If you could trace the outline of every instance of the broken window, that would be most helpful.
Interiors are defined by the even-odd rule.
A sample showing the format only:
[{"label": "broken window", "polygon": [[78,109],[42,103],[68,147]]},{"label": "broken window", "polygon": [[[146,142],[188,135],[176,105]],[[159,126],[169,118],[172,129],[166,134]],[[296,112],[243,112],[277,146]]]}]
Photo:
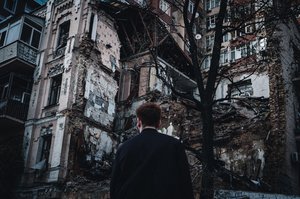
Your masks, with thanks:
[{"label": "broken window", "polygon": [[170,15],[171,11],[170,13],[171,8],[170,10],[170,5],[167,1],[163,0],[160,0],[159,4],[159,8],[165,13],[168,15]]},{"label": "broken window", "polygon": [[59,29],[59,33],[57,43],[57,48],[62,48],[66,46],[67,42],[67,40],[69,36],[70,21],[67,21],[60,25]]},{"label": "broken window", "polygon": [[16,8],[17,0],[5,0],[4,4],[4,8],[12,13],[15,13]]},{"label": "broken window", "polygon": [[48,105],[54,105],[58,103],[59,101],[61,86],[62,78],[62,74],[55,76],[51,78],[51,84],[50,88],[49,101]]},{"label": "broken window", "polygon": [[253,89],[251,81],[251,79],[247,79],[249,80],[242,80],[232,84],[228,86],[229,88],[230,96],[234,98],[235,97],[248,97],[253,95]]}]

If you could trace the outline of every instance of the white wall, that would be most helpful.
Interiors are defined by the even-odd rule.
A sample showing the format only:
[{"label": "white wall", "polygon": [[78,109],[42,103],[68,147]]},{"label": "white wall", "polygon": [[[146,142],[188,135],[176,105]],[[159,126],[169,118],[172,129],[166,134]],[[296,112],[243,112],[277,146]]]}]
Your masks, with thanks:
[{"label": "white wall", "polygon": [[[250,76],[247,74],[240,75],[234,78],[233,82],[238,82],[238,81],[251,79],[251,81],[253,89],[253,95],[250,97],[263,97],[268,98],[269,96],[269,78],[266,72],[259,74],[253,74]],[[231,83],[229,80],[225,79],[221,81],[217,88],[216,93],[216,99],[219,99],[224,98],[227,96],[228,92],[228,85],[232,84]],[[246,79],[244,78],[247,77]]]}]

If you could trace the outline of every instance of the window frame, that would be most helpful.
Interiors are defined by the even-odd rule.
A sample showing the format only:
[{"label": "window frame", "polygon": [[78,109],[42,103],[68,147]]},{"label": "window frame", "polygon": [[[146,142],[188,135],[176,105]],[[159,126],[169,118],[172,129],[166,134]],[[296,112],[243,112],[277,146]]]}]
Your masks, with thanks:
[{"label": "window frame", "polygon": [[210,34],[212,35],[207,35],[205,39],[205,46],[206,50],[211,50],[213,48],[214,42],[214,34]]},{"label": "window frame", "polygon": [[160,0],[159,3],[159,9],[163,12],[170,16],[171,12],[171,8],[170,3],[165,0]]},{"label": "window frame", "polygon": [[206,9],[207,11],[212,10],[212,9],[220,6],[220,0],[206,0]]},{"label": "window frame", "polygon": [[[62,74],[59,74],[52,77],[51,76],[51,81],[49,89],[48,103],[48,107],[49,106],[57,105],[59,101],[61,90],[62,78]],[[56,83],[58,84],[55,84]]]},{"label": "window frame", "polygon": [[[60,24],[59,27],[57,38],[56,50],[57,49],[58,49],[66,47],[68,38],[69,38],[70,28],[70,20],[69,20],[67,21],[66,21]],[[66,27],[64,26],[68,26],[67,29],[68,29],[66,33],[62,33],[63,27]],[[63,37],[66,36],[66,38]]]},{"label": "window frame", "polygon": [[47,127],[42,127],[40,132],[39,149],[37,152],[37,157],[36,162],[39,163],[45,160],[44,164],[43,169],[48,169],[51,150],[52,145],[53,141],[53,135],[52,130],[53,132],[52,124],[51,124]]},{"label": "window frame", "polygon": [[11,9],[7,7],[9,5],[7,5],[9,0],[5,0],[3,8],[9,12],[13,14],[15,14],[17,6],[18,0],[10,0],[13,1],[13,8]]},{"label": "window frame", "polygon": [[193,13],[194,9],[195,9],[195,5],[193,1],[189,0],[188,9],[189,12],[192,13]]},{"label": "window frame", "polygon": [[209,54],[208,56],[206,56],[203,62],[203,64],[202,69],[205,70],[206,70],[210,67],[211,57]]},{"label": "window frame", "polygon": [[[0,30],[0,49],[1,47],[6,45],[6,40],[8,31],[8,27],[5,28]],[[3,32],[5,32],[4,39],[3,38],[3,43],[1,42],[2,38]]]},{"label": "window frame", "polygon": [[[3,45],[7,45],[12,43],[20,39],[21,27],[22,27],[21,20],[19,20],[9,25],[7,29],[7,34],[5,40],[5,44]],[[11,41],[8,40],[13,33],[13,36]],[[17,27],[17,30],[12,31],[12,28],[16,27]]]},{"label": "window frame", "polygon": [[223,49],[222,51],[221,49],[220,58],[220,64],[223,65],[228,63],[229,59],[228,53],[228,49]]},{"label": "window frame", "polygon": [[[32,47],[37,48],[35,49],[39,49],[41,39],[42,31],[41,31],[36,28],[25,22],[24,22],[22,26],[21,37],[20,35],[20,40],[26,43]],[[30,36],[28,37],[30,37],[28,42],[24,40],[23,41],[22,35],[23,37],[23,33],[25,33],[24,28],[25,26],[29,26],[27,27],[31,28]],[[34,34],[36,31],[39,35],[39,38],[38,45],[36,46],[33,45],[34,38]]]},{"label": "window frame", "polygon": [[244,79],[246,80],[241,80],[237,82],[232,83],[234,84],[229,84],[228,87],[229,94],[231,98],[236,98],[246,96],[245,94],[247,93],[251,94],[249,96],[253,96],[254,92],[253,86],[251,80],[252,79]]},{"label": "window frame", "polygon": [[206,19],[206,26],[208,30],[215,28],[216,24],[217,15],[210,15],[212,16],[208,16]]}]

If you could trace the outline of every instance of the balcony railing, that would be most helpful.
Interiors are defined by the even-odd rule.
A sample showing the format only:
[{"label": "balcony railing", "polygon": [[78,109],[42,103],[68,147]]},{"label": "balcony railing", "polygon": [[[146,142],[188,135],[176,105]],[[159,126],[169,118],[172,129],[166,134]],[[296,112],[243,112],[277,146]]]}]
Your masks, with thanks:
[{"label": "balcony railing", "polygon": [[7,117],[15,119],[20,120],[23,122],[26,120],[28,109],[28,104],[21,103],[20,101],[17,101],[10,99],[6,100],[0,100],[0,117]]},{"label": "balcony railing", "polygon": [[36,65],[37,61],[38,50],[30,46],[23,42],[18,40],[8,45],[1,48],[0,51],[0,64],[11,59],[18,58],[23,60],[31,64]]}]

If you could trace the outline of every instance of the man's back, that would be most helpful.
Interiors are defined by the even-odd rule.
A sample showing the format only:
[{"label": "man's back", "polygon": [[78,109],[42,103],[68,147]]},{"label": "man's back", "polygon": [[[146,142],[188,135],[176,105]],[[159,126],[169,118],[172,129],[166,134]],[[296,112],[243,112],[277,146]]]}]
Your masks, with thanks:
[{"label": "man's back", "polygon": [[193,198],[189,170],[185,152],[181,143],[176,139],[166,135],[158,133],[155,129],[149,129],[145,129],[137,136],[123,144],[118,151],[114,165],[112,176],[111,189],[111,199],[188,199]]}]

